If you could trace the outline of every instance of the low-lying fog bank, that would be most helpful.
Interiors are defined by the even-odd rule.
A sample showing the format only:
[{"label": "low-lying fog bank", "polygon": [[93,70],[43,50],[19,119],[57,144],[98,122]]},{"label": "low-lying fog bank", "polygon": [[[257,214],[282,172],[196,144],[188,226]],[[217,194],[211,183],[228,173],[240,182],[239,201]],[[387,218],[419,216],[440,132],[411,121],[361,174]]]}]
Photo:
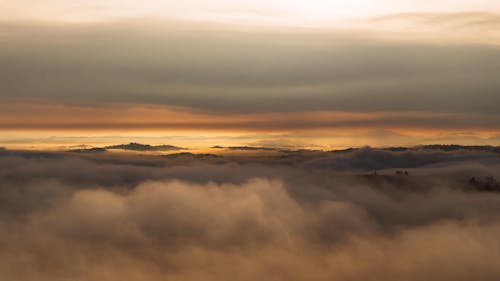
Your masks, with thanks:
[{"label": "low-lying fog bank", "polygon": [[499,153],[480,151],[443,151],[439,150],[393,151],[366,148],[354,151],[334,152],[293,152],[272,156],[232,156],[200,155],[184,153],[165,156],[100,153],[73,153],[0,151],[0,279],[23,281],[75,280],[80,281],[129,280],[360,280],[441,280],[499,280],[500,273],[500,193],[495,186],[500,170]]}]

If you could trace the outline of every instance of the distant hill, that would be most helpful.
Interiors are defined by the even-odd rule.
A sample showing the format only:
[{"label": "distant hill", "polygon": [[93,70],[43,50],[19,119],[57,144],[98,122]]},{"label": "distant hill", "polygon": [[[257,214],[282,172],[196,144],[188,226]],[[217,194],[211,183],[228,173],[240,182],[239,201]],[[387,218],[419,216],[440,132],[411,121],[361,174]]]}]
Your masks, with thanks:
[{"label": "distant hill", "polygon": [[208,159],[213,158],[218,158],[222,157],[214,154],[195,154],[188,152],[183,152],[181,153],[171,154],[163,156],[163,157],[168,159],[185,158]]},{"label": "distant hill", "polygon": [[185,148],[178,147],[170,145],[160,145],[154,146],[147,144],[134,143],[130,143],[128,144],[124,144],[109,146],[105,147],[105,149],[117,149],[135,151],[171,151],[184,150]]},{"label": "distant hill", "polygon": [[97,148],[83,148],[70,150],[67,152],[80,153],[97,153],[106,152],[106,150],[105,148],[101,148],[95,147]]},{"label": "distant hill", "polygon": [[267,147],[262,147],[244,146],[231,146],[227,147],[219,146],[214,146],[211,148],[216,149],[223,149],[232,150],[251,151],[277,151],[280,149]]},{"label": "distant hill", "polygon": [[491,152],[500,153],[500,148],[499,146],[479,145],[474,146],[452,145],[425,145],[420,147],[427,149],[438,150],[447,151],[468,150],[472,151],[476,151]]},{"label": "distant hill", "polygon": [[[390,155],[406,155],[411,158],[413,154],[412,153],[424,151],[435,152],[472,152],[495,153],[500,153],[500,146],[478,145],[450,145],[435,144],[431,145],[423,145],[411,147],[371,147],[351,148],[327,151],[316,150],[291,150],[268,147],[240,146],[213,146],[210,148],[215,149],[237,151],[243,151],[268,152],[272,151],[282,153],[281,157],[306,156],[312,153],[313,155],[324,153],[325,156],[330,155],[344,156],[347,155],[357,155],[359,158],[376,160],[381,157],[380,153],[390,153]],[[174,151],[186,150],[186,148],[179,147],[171,145],[152,145],[132,142],[127,144],[122,144],[103,147],[85,148],[86,147],[70,150],[67,152],[87,153],[104,152],[108,150],[121,150],[147,152]],[[0,151],[5,151],[1,146]],[[374,157],[373,153],[377,154],[377,157]],[[386,155],[385,157],[390,157]]]},{"label": "distant hill", "polygon": [[[370,149],[375,150],[397,152],[401,152],[421,150],[435,150],[447,152],[460,151],[474,151],[487,152],[500,153],[500,146],[478,145],[479,146],[473,145],[448,145],[435,144],[431,145],[424,145],[412,147],[388,147],[382,148],[370,147],[366,147],[363,149]],[[363,148],[348,148],[346,149],[329,151],[332,153],[336,153],[339,154],[352,152],[361,150]]]}]

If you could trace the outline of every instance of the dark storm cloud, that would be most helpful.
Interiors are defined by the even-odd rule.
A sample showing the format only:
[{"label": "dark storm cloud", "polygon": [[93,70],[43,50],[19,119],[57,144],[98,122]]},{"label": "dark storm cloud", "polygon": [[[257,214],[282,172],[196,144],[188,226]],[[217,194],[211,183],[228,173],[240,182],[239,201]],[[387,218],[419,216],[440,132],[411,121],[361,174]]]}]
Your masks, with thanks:
[{"label": "dark storm cloud", "polygon": [[[500,163],[492,155],[473,152],[444,152],[432,167],[426,166],[411,170],[412,176],[364,176],[272,163],[242,156],[239,164],[234,159],[221,163],[195,161],[181,164],[164,157],[111,154],[95,155],[5,151],[0,156],[0,278],[8,280],[62,280],[93,281],[110,279],[143,280],[224,280],[255,280],[273,278],[281,280],[423,280],[497,280],[499,275],[500,193],[467,190],[468,182],[457,175],[500,173]],[[360,157],[344,151],[343,160]],[[431,151],[423,151],[414,156],[426,158]],[[404,153],[385,151],[394,157]],[[391,162],[386,156],[378,162]]]},{"label": "dark storm cloud", "polygon": [[248,29],[190,26],[174,23],[146,23],[119,22],[115,23],[71,24],[66,25],[3,23],[0,28],[1,96],[3,100],[27,99],[44,100],[72,103],[160,103],[190,107],[202,110],[240,112],[328,110],[359,111],[429,111],[497,113],[500,65],[500,49],[494,46],[464,44],[422,40],[408,41],[396,39],[381,39],[380,34],[362,33],[345,34],[339,31],[273,31],[265,32]]}]

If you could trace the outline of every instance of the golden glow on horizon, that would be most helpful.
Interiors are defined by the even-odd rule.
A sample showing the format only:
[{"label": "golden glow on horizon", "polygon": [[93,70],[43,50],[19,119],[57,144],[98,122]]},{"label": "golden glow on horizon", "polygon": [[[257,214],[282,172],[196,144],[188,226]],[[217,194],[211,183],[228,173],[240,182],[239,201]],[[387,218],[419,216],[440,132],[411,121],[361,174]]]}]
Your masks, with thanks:
[{"label": "golden glow on horizon", "polygon": [[[289,149],[305,149],[328,150],[367,146],[377,147],[398,146],[413,146],[425,144],[495,145],[500,145],[499,132],[486,133],[488,132],[473,133],[464,131],[447,132],[433,131],[407,131],[359,130],[357,131],[339,131],[305,132],[293,134],[249,134],[209,132],[198,132],[170,133],[165,131],[157,132],[107,132],[103,134],[94,133],[87,131],[76,132],[46,131],[42,132],[26,131],[2,132],[0,139],[0,147],[11,149],[46,150],[65,150],[86,147],[102,147],[110,145],[123,144],[134,142],[155,145],[167,144],[187,148],[190,153],[220,153],[224,151],[211,149],[212,146],[248,146],[269,147]],[[163,154],[177,153],[180,151],[168,151]]]},{"label": "golden glow on horizon", "polygon": [[0,105],[0,131],[45,131],[76,132],[89,131],[112,132],[158,132],[167,131],[185,134],[192,132],[206,132],[253,133],[260,132],[264,133],[321,132],[332,130],[347,131],[366,130],[425,131],[455,131],[498,132],[495,115],[482,114],[466,115],[455,113],[423,112],[352,112],[330,111],[282,112],[270,112],[246,114],[240,113],[206,113],[193,111],[183,108],[153,105],[76,106],[37,103],[5,103]]},{"label": "golden glow on horizon", "polygon": [[439,143],[458,144],[483,144],[500,145],[500,131],[496,126],[496,115],[467,115],[432,112],[348,112],[323,111],[301,112],[280,112],[245,114],[239,113],[203,113],[181,108],[153,105],[128,105],[92,106],[19,102],[0,104],[0,145],[12,149],[38,149],[65,150],[84,145],[96,147],[133,142],[137,142],[156,145],[167,144],[188,148],[199,153],[214,152],[209,149],[213,145],[230,146],[258,146],[300,149],[320,149],[324,150],[339,149],[355,146],[408,146]]}]

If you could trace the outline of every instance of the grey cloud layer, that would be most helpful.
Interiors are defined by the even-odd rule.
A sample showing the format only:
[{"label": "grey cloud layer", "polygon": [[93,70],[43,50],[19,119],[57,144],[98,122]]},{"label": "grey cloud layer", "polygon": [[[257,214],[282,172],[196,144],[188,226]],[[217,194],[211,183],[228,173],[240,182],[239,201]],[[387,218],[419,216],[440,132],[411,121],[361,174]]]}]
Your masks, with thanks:
[{"label": "grey cloud layer", "polygon": [[485,28],[476,30],[481,31],[492,32],[496,30],[492,30],[500,25],[500,15],[496,13],[478,12],[464,12],[460,13],[409,13],[395,14],[372,18],[373,23],[396,21],[405,21],[430,26],[432,25],[436,28],[452,28],[458,31],[466,29],[479,28]]},{"label": "grey cloud layer", "polygon": [[[379,163],[385,162],[394,163],[393,167],[414,166],[409,177],[383,178],[379,180],[320,168],[311,169],[311,165],[299,166],[305,159],[296,159],[296,164],[242,158],[224,162],[181,162],[167,158],[148,156],[96,155],[3,151],[0,158],[0,278],[8,280],[96,280],[234,280],[235,275],[241,280],[275,279],[280,280],[368,280],[497,280],[499,276],[500,193],[466,190],[468,176],[500,175],[500,164],[494,155],[474,152],[432,153],[428,152],[416,153],[410,158],[404,153],[388,152],[384,154],[367,151],[343,154],[339,162],[351,161],[351,170],[362,164],[359,159],[377,158]],[[434,159],[432,166],[422,166],[422,159]]]},{"label": "grey cloud layer", "polygon": [[464,45],[422,41],[382,40],[373,34],[314,31],[272,31],[232,30],[228,28],[206,28],[174,24],[121,22],[88,24],[44,25],[3,23],[0,28],[2,48],[0,52],[2,99],[30,99],[53,100],[77,103],[114,103],[118,102],[139,103],[160,103],[190,107],[205,110],[247,112],[325,110],[367,111],[430,111],[498,113],[499,94],[500,49],[492,46]]}]

